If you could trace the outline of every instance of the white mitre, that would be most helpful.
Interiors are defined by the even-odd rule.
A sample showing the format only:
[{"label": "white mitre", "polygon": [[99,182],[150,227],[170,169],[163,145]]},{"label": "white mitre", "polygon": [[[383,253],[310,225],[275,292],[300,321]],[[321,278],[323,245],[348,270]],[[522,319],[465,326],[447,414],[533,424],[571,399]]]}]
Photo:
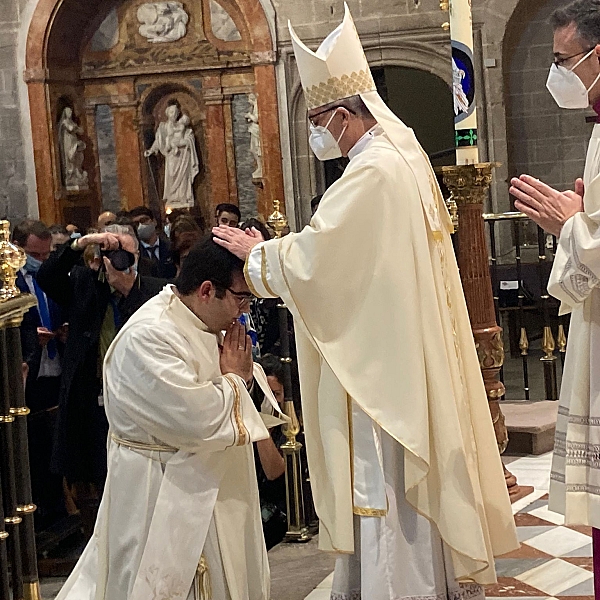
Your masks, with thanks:
[{"label": "white mitre", "polygon": [[434,174],[428,159],[412,131],[389,109],[378,94],[358,33],[346,2],[343,21],[321,44],[315,53],[299,39],[292,26],[288,23],[308,111],[353,96],[359,96],[413,172],[420,194],[425,214],[434,237],[444,229],[453,232],[453,227]]},{"label": "white mitre", "polygon": [[377,90],[354,23],[346,2],[344,20],[322,43],[315,53],[300,40],[290,24],[289,25],[293,47],[307,104],[309,110],[346,98]]}]

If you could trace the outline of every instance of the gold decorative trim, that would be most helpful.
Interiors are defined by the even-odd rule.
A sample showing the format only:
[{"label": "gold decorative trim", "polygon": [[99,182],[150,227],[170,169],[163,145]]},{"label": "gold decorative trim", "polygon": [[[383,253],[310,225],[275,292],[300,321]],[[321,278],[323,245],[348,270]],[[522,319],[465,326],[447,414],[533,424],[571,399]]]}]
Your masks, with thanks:
[{"label": "gold decorative trim", "polygon": [[0,415],[0,423],[11,423],[15,421],[14,416],[10,415]]},{"label": "gold decorative trim", "polygon": [[23,596],[24,600],[42,600],[40,589],[39,580],[34,582],[24,582],[23,587]]},{"label": "gold decorative trim", "polygon": [[195,596],[196,600],[213,600],[209,564],[204,554],[202,554],[198,566],[195,581]]},{"label": "gold decorative trim", "polygon": [[30,514],[34,513],[37,509],[36,505],[32,503],[25,505],[18,505],[16,508],[16,512],[19,514]]},{"label": "gold decorative trim", "polygon": [[173,447],[157,444],[152,444],[128,440],[121,438],[112,433],[111,432],[110,437],[113,442],[122,447],[132,450],[138,450],[156,452],[167,452],[174,453],[178,451],[178,449]]},{"label": "gold decorative trim", "polygon": [[10,408],[10,414],[16,416],[26,416],[30,414],[30,410],[29,408],[25,406],[26,407],[18,407]]},{"label": "gold decorative trim", "polygon": [[267,268],[266,251],[263,245],[261,248],[261,278],[263,285],[267,291],[271,296],[277,297],[278,295],[272,289],[269,284],[267,280]]},{"label": "gold decorative trim", "polygon": [[233,411],[236,424],[238,431],[238,439],[237,446],[241,446],[246,445],[248,433],[243,421],[241,413],[241,395],[237,383],[228,375],[224,375],[224,377],[232,388],[234,395]]},{"label": "gold decorative trim", "polygon": [[6,525],[7,524],[16,525],[22,522],[22,518],[19,516],[14,516],[12,517],[5,517],[4,521]]},{"label": "gold decorative trim", "polygon": [[353,511],[354,515],[369,517],[383,517],[387,516],[388,510],[386,509],[380,509],[360,507],[354,506]]},{"label": "gold decorative trim", "polygon": [[0,541],[2,541],[8,538],[9,537],[9,533],[5,531],[0,531]]},{"label": "gold decorative trim", "polygon": [[357,72],[353,72],[349,75],[345,74],[340,77],[331,77],[326,81],[304,89],[307,106],[309,110],[329,104],[333,102],[364,93],[376,91],[376,86],[369,68],[364,69]]},{"label": "gold decorative trim", "polygon": [[250,253],[245,261],[243,273],[244,273],[244,277],[248,286],[253,294],[257,297],[263,297],[256,289],[254,285],[251,277],[249,273],[249,267]]}]

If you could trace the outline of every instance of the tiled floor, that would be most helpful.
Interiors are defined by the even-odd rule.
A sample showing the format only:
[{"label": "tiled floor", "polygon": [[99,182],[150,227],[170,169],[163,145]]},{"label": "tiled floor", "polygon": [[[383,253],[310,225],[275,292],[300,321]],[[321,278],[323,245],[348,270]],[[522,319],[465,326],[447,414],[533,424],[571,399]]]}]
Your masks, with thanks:
[{"label": "tiled floor", "polygon": [[[565,527],[561,516],[548,510],[547,503],[551,457],[551,453],[537,457],[525,457],[510,461],[509,470],[516,475],[520,483],[534,486],[534,493],[513,505],[521,548],[496,560],[498,584],[485,590],[488,600],[496,600],[518,598],[522,600],[593,600],[593,587],[591,529],[583,527]],[[330,574],[305,600],[329,600],[332,580]]]}]

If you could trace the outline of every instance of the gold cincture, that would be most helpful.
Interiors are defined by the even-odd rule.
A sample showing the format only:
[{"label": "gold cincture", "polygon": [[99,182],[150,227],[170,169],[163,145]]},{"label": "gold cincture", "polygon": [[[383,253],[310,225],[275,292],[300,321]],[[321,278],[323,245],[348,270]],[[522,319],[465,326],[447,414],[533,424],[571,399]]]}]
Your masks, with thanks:
[{"label": "gold cincture", "polygon": [[26,262],[26,256],[23,250],[14,244],[10,242],[10,225],[9,221],[4,220],[0,222],[0,271],[2,279],[2,287],[0,290],[0,302],[15,298],[21,294],[20,290],[16,287],[16,279],[18,270],[24,266]]}]

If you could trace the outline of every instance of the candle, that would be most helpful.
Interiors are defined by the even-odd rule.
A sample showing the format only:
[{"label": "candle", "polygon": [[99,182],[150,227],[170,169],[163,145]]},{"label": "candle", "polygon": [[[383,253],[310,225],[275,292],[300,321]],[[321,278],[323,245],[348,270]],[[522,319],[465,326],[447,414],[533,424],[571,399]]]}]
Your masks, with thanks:
[{"label": "candle", "polygon": [[454,103],[457,164],[475,164],[479,162],[479,155],[477,145],[477,121],[475,89],[475,76],[473,62],[473,36],[471,0],[450,0],[449,4],[450,28],[452,52],[453,93]]}]

